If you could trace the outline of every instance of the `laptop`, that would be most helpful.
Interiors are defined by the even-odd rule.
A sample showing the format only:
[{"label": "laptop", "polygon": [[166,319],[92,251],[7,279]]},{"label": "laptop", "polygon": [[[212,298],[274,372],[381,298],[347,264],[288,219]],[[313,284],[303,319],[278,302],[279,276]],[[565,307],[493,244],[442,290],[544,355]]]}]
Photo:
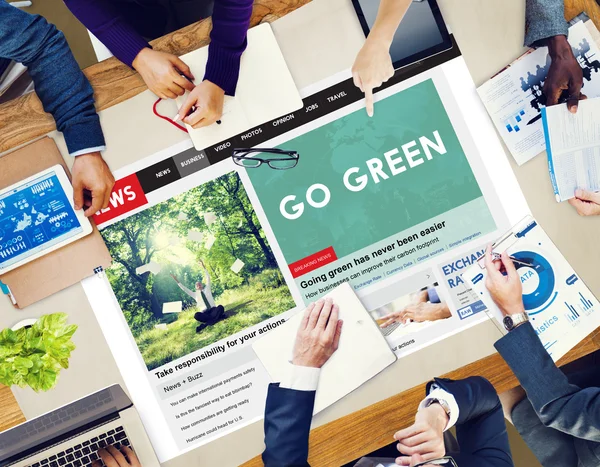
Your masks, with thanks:
[{"label": "laptop", "polygon": [[133,449],[144,467],[161,467],[157,459],[138,414],[131,401],[119,385],[113,385],[0,433],[0,467],[90,467],[95,460],[99,460],[98,449],[111,445],[119,448],[124,445]]}]

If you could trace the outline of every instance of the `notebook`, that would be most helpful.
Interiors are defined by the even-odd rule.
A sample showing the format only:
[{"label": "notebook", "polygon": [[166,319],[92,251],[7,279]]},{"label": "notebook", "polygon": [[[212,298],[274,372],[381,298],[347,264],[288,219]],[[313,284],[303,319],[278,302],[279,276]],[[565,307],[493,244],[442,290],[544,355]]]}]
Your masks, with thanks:
[{"label": "notebook", "polygon": [[[323,367],[321,373],[315,401],[314,414],[322,411],[359,387],[396,361],[396,356],[387,343],[378,326],[358,298],[349,284],[344,283],[325,296],[333,299],[340,309],[340,319],[344,321],[338,349]],[[303,314],[302,310],[285,323],[258,340],[253,345],[253,349],[267,370],[273,381],[279,382],[292,367],[290,363],[297,330]]]},{"label": "notebook", "polygon": [[[265,23],[250,29],[247,34],[248,46],[241,58],[240,73],[235,96],[225,96],[223,114],[220,123],[197,129],[186,126],[196,149],[201,150],[264,123],[300,109],[304,105],[280,50],[270,25]],[[198,81],[204,76],[208,53],[208,47],[203,47],[180,57],[190,68]],[[178,109],[187,99],[187,94],[177,99]]]}]

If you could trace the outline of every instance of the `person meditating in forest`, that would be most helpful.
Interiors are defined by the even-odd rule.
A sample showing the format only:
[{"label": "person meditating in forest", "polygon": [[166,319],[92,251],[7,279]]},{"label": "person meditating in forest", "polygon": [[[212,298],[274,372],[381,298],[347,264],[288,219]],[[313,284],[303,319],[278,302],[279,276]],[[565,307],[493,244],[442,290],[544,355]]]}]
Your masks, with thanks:
[{"label": "person meditating in forest", "polygon": [[198,262],[203,270],[205,283],[204,285],[201,281],[196,282],[195,287],[195,291],[190,290],[179,281],[175,275],[171,274],[171,276],[176,282],[179,288],[196,301],[198,309],[204,311],[199,311],[194,314],[194,318],[201,323],[196,329],[196,332],[199,333],[209,325],[213,325],[223,317],[224,311],[224,307],[215,303],[211,290],[211,286],[210,275],[203,261],[203,259]]}]

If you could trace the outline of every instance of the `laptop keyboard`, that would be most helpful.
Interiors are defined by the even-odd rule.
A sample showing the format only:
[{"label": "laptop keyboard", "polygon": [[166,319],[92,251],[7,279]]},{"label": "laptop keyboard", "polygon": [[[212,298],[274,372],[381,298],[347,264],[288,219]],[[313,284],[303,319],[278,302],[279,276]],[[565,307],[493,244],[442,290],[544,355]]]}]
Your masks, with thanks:
[{"label": "laptop keyboard", "polygon": [[100,465],[104,467],[104,464],[97,454],[98,449],[103,448],[109,445],[114,445],[118,450],[122,445],[130,446],[130,443],[122,426],[97,435],[82,443],[73,446],[65,450],[40,461],[36,462],[27,467],[90,467],[95,460],[100,461]]},{"label": "laptop keyboard", "polygon": [[27,439],[34,435],[38,434],[44,436],[46,431],[51,431],[61,427],[63,423],[72,423],[81,416],[85,416],[101,406],[112,402],[111,391],[107,389],[85,398],[74,402],[70,404],[22,425],[16,427],[11,430],[14,434],[11,438],[5,438],[5,442],[0,442],[0,450],[8,448],[13,443],[15,443],[22,439]]},{"label": "laptop keyboard", "polygon": [[393,332],[399,327],[403,324],[399,322],[395,322],[384,328],[381,328],[381,330],[382,334],[386,337],[390,335]]}]

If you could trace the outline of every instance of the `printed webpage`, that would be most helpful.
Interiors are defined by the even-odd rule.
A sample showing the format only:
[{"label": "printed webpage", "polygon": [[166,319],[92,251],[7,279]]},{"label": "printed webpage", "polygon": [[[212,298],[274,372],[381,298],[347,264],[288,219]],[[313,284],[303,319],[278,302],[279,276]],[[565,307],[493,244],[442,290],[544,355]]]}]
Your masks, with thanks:
[{"label": "printed webpage", "polygon": [[[250,344],[341,283],[350,282],[399,358],[487,319],[484,305],[462,280],[461,273],[483,253],[485,246],[529,211],[461,57],[454,57],[423,72],[394,83],[378,93],[374,118],[367,117],[362,96],[345,73],[305,91],[305,108],[200,152],[186,141],[116,172],[117,181],[109,208],[97,214],[96,221],[113,258],[113,266],[100,277],[89,278],[82,283],[161,462],[262,418],[270,377],[254,353]],[[276,148],[299,156],[296,165],[243,167],[231,160],[231,148]],[[256,154],[266,160],[271,153]]]}]

